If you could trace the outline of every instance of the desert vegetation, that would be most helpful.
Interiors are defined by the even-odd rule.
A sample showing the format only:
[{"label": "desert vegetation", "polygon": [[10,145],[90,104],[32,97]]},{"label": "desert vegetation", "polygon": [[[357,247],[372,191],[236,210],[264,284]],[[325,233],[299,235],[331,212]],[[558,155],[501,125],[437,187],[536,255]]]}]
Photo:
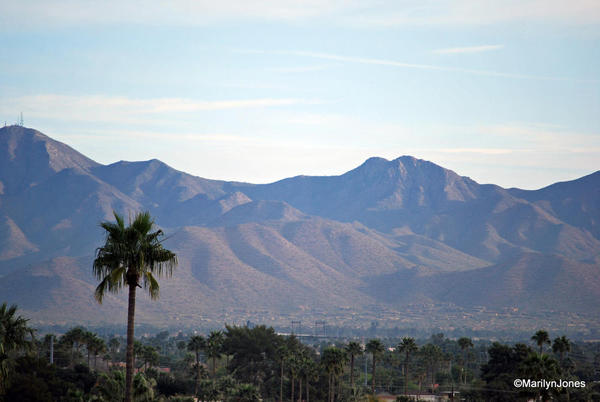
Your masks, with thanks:
[{"label": "desert vegetation", "polygon": [[[539,331],[523,342],[503,343],[465,338],[449,339],[439,332],[427,339],[401,338],[346,339],[298,338],[293,335],[282,335],[267,326],[228,326],[206,333],[170,334],[167,330],[134,339],[132,401],[192,401],[194,397],[205,401],[365,401],[390,394],[401,400],[417,399],[426,395],[449,396],[452,392],[468,401],[559,400],[597,400],[600,396],[599,386],[600,350],[597,344],[571,341],[563,336],[541,336]],[[17,307],[4,305],[0,308],[1,392],[3,401],[122,401],[125,397],[127,348],[126,336],[101,335],[82,327],[74,327],[61,334],[38,334],[19,313]],[[586,381],[586,388],[517,389],[512,383],[517,378]]]}]

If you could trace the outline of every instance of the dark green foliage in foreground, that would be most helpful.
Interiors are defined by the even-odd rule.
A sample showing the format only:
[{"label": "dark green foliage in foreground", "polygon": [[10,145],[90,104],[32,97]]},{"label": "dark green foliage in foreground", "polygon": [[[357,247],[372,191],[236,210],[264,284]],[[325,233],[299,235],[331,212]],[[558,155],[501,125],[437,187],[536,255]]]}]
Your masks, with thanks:
[{"label": "dark green foliage in foreground", "polygon": [[65,400],[65,396],[71,395],[73,397],[79,393],[86,394],[90,392],[96,381],[96,375],[89,370],[86,366],[78,365],[71,369],[58,369],[54,366],[48,364],[45,360],[28,356],[24,356],[16,359],[12,381],[6,392],[5,401],[42,401]]},{"label": "dark green foliage in foreground", "polygon": [[[140,372],[134,375],[132,401],[191,401],[194,395],[204,401],[240,402],[245,401],[309,400],[315,402],[372,401],[372,391],[389,393],[404,401],[403,394],[440,394],[454,390],[466,401],[587,400],[600,400],[598,380],[600,376],[600,345],[592,343],[574,343],[564,336],[554,337],[550,348],[544,339],[541,354],[537,337],[512,345],[462,338],[455,341],[439,333],[424,341],[409,337],[397,338],[365,339],[366,349],[356,340],[335,343],[331,339],[312,344],[302,344],[295,336],[279,336],[273,328],[263,326],[249,327],[226,326],[224,331],[215,330],[208,334],[191,336],[180,333],[174,336],[165,331],[151,337],[135,339],[136,367]],[[102,337],[81,326],[68,330],[63,336],[54,336],[55,365],[49,365],[48,353],[51,337],[42,337],[44,341],[29,340],[29,347],[12,351],[6,358],[10,381],[0,401],[122,401],[125,387],[125,374],[122,367],[125,356],[125,339],[106,335]],[[588,386],[582,389],[517,389],[513,383],[516,378],[555,380],[585,380]],[[109,347],[104,355],[97,353],[103,344]],[[352,359],[356,370],[351,374]],[[365,378],[365,363],[369,369]]]}]

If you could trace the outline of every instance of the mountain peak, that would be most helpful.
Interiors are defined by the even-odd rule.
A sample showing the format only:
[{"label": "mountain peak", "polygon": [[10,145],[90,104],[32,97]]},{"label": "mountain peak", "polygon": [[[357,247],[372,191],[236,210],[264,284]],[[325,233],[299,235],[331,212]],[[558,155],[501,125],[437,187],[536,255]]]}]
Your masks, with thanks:
[{"label": "mountain peak", "polygon": [[62,170],[72,168],[87,171],[91,168],[100,165],[94,161],[86,157],[67,145],[54,140],[35,129],[14,125],[0,128],[0,179],[4,193],[11,193],[36,184]]}]

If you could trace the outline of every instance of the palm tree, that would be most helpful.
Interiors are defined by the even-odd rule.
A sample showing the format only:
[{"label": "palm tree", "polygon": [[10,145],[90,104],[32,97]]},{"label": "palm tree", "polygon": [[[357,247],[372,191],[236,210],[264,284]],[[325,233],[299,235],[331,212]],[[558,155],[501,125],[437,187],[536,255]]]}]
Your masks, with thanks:
[{"label": "palm tree", "polygon": [[354,370],[355,356],[360,356],[363,352],[363,348],[359,343],[354,341],[350,341],[345,348],[346,352],[350,357],[350,364],[351,368],[350,372],[351,384],[352,391],[354,392],[355,388],[354,377]]},{"label": "palm tree", "polygon": [[544,330],[539,330],[530,338],[538,345],[539,349],[539,354],[542,355],[543,351],[543,345],[545,344],[549,344],[551,343],[548,332]]},{"label": "palm tree", "polygon": [[408,366],[411,354],[419,350],[413,337],[404,337],[401,341],[397,348],[399,352],[405,354],[404,365],[404,372],[405,376],[404,387],[404,394],[407,395],[408,377]]},{"label": "palm tree", "polygon": [[463,352],[463,384],[466,384],[466,378],[467,372],[466,374],[467,360],[467,352],[468,348],[473,347],[473,344],[470,338],[465,337],[461,337],[458,341],[459,346]]},{"label": "palm tree", "polygon": [[71,349],[71,365],[74,366],[79,357],[79,351],[83,343],[85,343],[86,337],[86,331],[81,327],[74,327],[65,333],[61,339],[61,341],[68,345],[70,345]]},{"label": "palm tree", "polygon": [[109,348],[111,353],[111,356],[113,363],[116,361],[116,353],[118,352],[120,345],[120,343],[118,339],[113,337],[109,340],[108,345]]},{"label": "palm tree", "polygon": [[34,334],[35,330],[27,326],[28,319],[16,314],[17,310],[16,304],[8,307],[7,303],[3,303],[0,307],[0,396],[4,394],[9,378],[9,369],[11,365],[9,358],[9,353],[15,351],[26,349],[30,349],[34,338]]},{"label": "palm tree", "polygon": [[[300,379],[304,378],[305,382],[306,392],[306,401],[308,402],[309,398],[309,381],[313,378],[315,374],[316,368],[314,361],[309,357],[305,355],[302,355],[299,362],[299,373]],[[300,385],[299,396],[299,400],[302,401],[302,388]]]},{"label": "palm tree", "polygon": [[299,369],[299,365],[298,358],[295,354],[289,354],[286,360],[287,366],[290,373],[291,381],[291,397],[289,401],[294,402],[295,386],[295,381],[298,374]]},{"label": "palm tree", "polygon": [[372,384],[371,390],[373,395],[375,393],[376,366],[377,358],[385,352],[385,348],[382,342],[378,339],[371,339],[366,345],[365,352],[371,353],[373,358]]},{"label": "palm tree", "polygon": [[431,385],[432,393],[433,391],[436,371],[438,363],[442,357],[442,352],[439,346],[428,343],[421,348],[420,353],[423,357],[423,359],[426,364],[427,370],[430,375]]},{"label": "palm tree", "polygon": [[[522,370],[524,375],[534,380],[538,380],[545,379],[549,381],[558,379],[560,372],[557,361],[552,356],[531,353],[522,364]],[[540,387],[535,389],[538,397],[545,401],[549,399],[549,394],[550,390],[544,387]]]},{"label": "palm tree", "polygon": [[206,356],[212,359],[212,377],[214,378],[216,374],[216,359],[220,357],[223,351],[224,335],[222,331],[211,331],[208,338],[206,345]]},{"label": "palm tree", "polygon": [[83,335],[83,342],[86,346],[87,356],[87,364],[91,369],[90,363],[90,359],[92,351],[92,347],[89,346],[92,344],[93,340],[96,335],[93,333],[89,331],[85,331]]},{"label": "palm tree", "polygon": [[142,357],[144,361],[144,368],[145,372],[148,368],[152,368],[153,366],[158,364],[160,357],[158,351],[155,347],[148,345],[147,345],[143,347],[142,356]]},{"label": "palm tree", "polygon": [[122,216],[114,212],[116,223],[108,222],[103,222],[99,225],[107,232],[105,244],[97,249],[92,271],[100,282],[95,292],[96,300],[101,303],[107,291],[115,293],[127,285],[129,291],[128,306],[127,335],[125,402],[131,402],[133,385],[134,327],[136,292],[137,286],[147,288],[152,299],[157,299],[159,295],[159,285],[154,275],[159,277],[164,273],[170,276],[177,263],[176,254],[164,248],[160,240],[163,234],[162,230],[153,231],[154,227],[154,221],[148,212],[137,213],[130,225],[126,227]]},{"label": "palm tree", "polygon": [[285,343],[277,348],[276,353],[278,359],[280,363],[280,393],[279,402],[283,402],[283,390],[284,368],[284,364],[287,359],[289,354],[289,351]]},{"label": "palm tree", "polygon": [[325,369],[328,373],[329,385],[329,401],[333,402],[335,394],[334,388],[336,379],[342,371],[344,365],[346,361],[346,355],[343,349],[335,347],[329,347],[324,350],[321,359],[321,363]]},{"label": "palm tree", "polygon": [[571,350],[571,345],[570,341],[567,337],[563,335],[563,336],[555,338],[553,342],[552,348],[554,352],[559,354],[559,361],[561,366],[563,365],[564,355]]},{"label": "palm tree", "polygon": [[195,388],[194,395],[196,396],[198,395],[198,391],[200,380],[201,373],[200,358],[200,353],[206,346],[206,340],[203,336],[195,335],[197,336],[192,336],[188,342],[187,347],[188,351],[194,352],[196,360],[197,376],[195,384]]},{"label": "palm tree", "polygon": [[88,344],[88,349],[91,349],[94,359],[94,369],[97,369],[97,356],[100,354],[104,353],[107,349],[105,341],[101,338],[95,335],[92,339],[90,344]]}]

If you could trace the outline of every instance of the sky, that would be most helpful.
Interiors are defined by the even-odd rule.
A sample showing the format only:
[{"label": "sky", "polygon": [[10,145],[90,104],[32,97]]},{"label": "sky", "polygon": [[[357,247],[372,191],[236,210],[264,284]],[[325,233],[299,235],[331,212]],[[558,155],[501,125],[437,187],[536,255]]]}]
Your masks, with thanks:
[{"label": "sky", "polygon": [[306,0],[134,1],[23,0],[0,2],[0,120],[13,125],[22,112],[25,124],[71,146],[100,163],[157,158],[179,170],[207,178],[265,183],[296,175],[335,175],[345,173],[374,155],[392,160],[405,154],[425,159],[482,183],[531,189],[584,176],[600,169],[600,3],[596,0]]}]

